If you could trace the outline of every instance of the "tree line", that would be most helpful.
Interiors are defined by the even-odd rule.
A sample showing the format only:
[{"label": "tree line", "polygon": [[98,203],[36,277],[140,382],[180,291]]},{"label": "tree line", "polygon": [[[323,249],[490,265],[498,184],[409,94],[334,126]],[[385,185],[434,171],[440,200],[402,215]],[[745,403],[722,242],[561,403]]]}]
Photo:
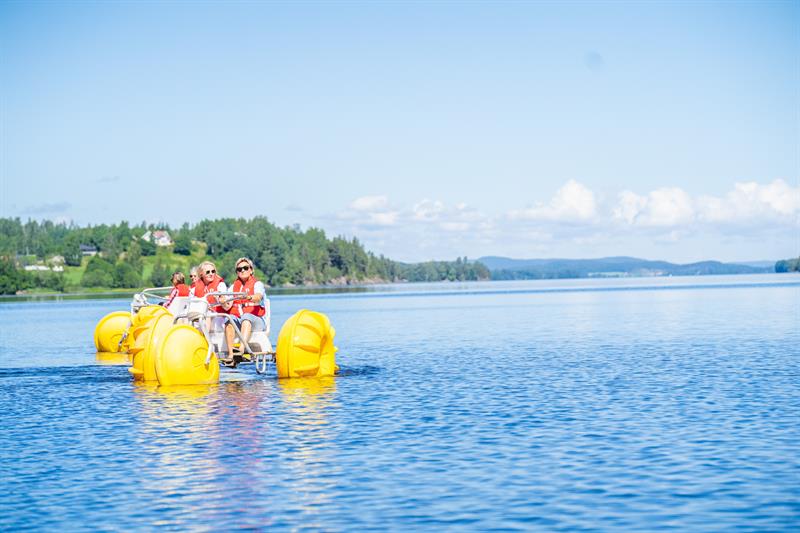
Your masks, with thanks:
[{"label": "tree line", "polygon": [[[489,271],[484,265],[461,258],[451,261],[436,261],[414,264],[402,263],[367,251],[357,238],[350,239],[340,236],[328,238],[323,230],[316,228],[302,229],[298,226],[278,227],[262,216],[251,219],[231,219],[204,220],[195,225],[183,224],[180,228],[142,223],[133,227],[127,222],[80,227],[72,224],[30,220],[23,222],[18,218],[0,218],[0,292],[7,294],[29,288],[47,288],[58,291],[83,287],[114,288],[133,288],[168,285],[173,269],[183,269],[207,259],[215,262],[221,274],[228,280],[234,279],[233,265],[238,257],[250,257],[255,262],[258,276],[272,286],[346,284],[370,282],[459,281],[489,279]],[[66,286],[63,272],[29,272],[22,269],[24,263],[50,260],[60,255],[67,267],[79,267],[85,263],[85,269],[77,287]],[[142,237],[157,230],[167,230],[174,243],[168,247],[158,247],[153,240]],[[145,258],[153,255],[151,272],[145,277]],[[97,250],[97,254],[85,260],[85,249]]]},{"label": "tree line", "polygon": [[788,272],[796,272],[800,271],[800,257],[782,260],[777,261],[775,265],[775,272],[779,273]]}]

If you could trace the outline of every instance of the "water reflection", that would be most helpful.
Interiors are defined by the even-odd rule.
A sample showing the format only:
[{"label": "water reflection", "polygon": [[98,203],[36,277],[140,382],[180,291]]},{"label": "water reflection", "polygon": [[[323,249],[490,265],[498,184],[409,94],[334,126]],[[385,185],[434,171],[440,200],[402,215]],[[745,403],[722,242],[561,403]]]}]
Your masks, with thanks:
[{"label": "water reflection", "polygon": [[[214,407],[218,387],[212,385],[161,387],[152,382],[134,382],[134,390],[139,401],[137,444],[141,461],[141,470],[148,473],[142,477],[142,490],[148,497],[148,507],[167,509],[188,492],[197,492],[197,485],[206,485],[222,471],[219,456],[220,440],[216,439],[212,427],[219,424],[220,412]],[[224,479],[209,487],[215,492],[222,492]],[[160,526],[177,525],[167,522],[158,522]]]},{"label": "water reflection", "polygon": [[285,452],[284,459],[289,470],[289,478],[292,491],[298,494],[305,494],[304,499],[296,502],[298,513],[302,514],[304,526],[312,528],[324,528],[321,516],[334,502],[336,479],[343,474],[336,456],[337,434],[333,429],[330,421],[331,409],[335,409],[336,380],[332,377],[319,378],[287,379],[279,380],[278,385],[288,412],[284,419],[287,426],[287,439],[292,443]]},{"label": "water reflection", "polygon": [[101,365],[115,366],[124,365],[130,365],[130,359],[128,353],[110,352],[96,352],[96,361]]},{"label": "water reflection", "polygon": [[284,393],[285,399],[291,404],[298,403],[308,407],[318,407],[320,403],[327,401],[336,391],[336,382],[334,377],[321,377],[317,378],[305,378],[281,379],[278,381],[280,390]]}]

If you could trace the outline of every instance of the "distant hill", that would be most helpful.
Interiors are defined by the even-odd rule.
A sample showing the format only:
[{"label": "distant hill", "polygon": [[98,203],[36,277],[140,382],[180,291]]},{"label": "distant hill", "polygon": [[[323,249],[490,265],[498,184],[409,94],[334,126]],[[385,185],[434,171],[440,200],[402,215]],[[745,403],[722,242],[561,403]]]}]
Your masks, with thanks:
[{"label": "distant hill", "polygon": [[503,257],[489,256],[480,258],[476,261],[484,264],[491,272],[492,279],[498,280],[521,279],[584,278],[591,277],[663,276],[680,275],[752,274],[774,272],[773,264],[758,266],[707,261],[681,265],[663,261],[653,261],[630,257],[613,257],[594,259],[514,259]]},{"label": "distant hill", "polygon": [[776,261],[774,260],[761,260],[759,261],[745,261],[735,262],[734,264],[742,265],[760,268],[768,268],[771,272],[774,268]]}]

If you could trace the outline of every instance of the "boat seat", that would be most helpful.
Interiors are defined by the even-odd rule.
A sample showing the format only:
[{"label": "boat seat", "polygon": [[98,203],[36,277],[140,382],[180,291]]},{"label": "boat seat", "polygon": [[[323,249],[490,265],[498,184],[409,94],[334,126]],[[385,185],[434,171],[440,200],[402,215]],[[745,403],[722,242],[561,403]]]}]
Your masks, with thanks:
[{"label": "boat seat", "polygon": [[251,338],[248,344],[253,351],[262,352],[267,352],[272,351],[272,346],[269,339],[269,335],[271,328],[271,306],[269,298],[265,299],[265,312],[264,319],[266,326],[266,331],[255,331],[251,334]]},{"label": "boat seat", "polygon": [[189,320],[196,320],[206,315],[209,304],[205,298],[198,298],[190,297],[186,306],[185,307],[185,313]]},{"label": "boat seat", "polygon": [[272,346],[267,333],[262,331],[252,333],[249,343],[248,343],[251,349],[256,352],[272,352]]},{"label": "boat seat", "polygon": [[175,297],[167,309],[173,316],[177,316],[184,313],[191,298],[187,297]]}]

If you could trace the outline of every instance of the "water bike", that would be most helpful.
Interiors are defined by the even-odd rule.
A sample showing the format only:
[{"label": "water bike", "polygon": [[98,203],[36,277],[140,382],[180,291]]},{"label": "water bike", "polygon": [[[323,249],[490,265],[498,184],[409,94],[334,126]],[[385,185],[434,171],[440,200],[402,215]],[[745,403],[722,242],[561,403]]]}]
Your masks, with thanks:
[{"label": "water bike", "polygon": [[[218,383],[221,366],[235,367],[241,364],[254,364],[257,373],[265,374],[271,364],[275,364],[278,378],[334,376],[338,368],[335,363],[334,329],[326,315],[305,309],[298,311],[282,325],[275,350],[269,338],[271,317],[269,299],[265,301],[265,331],[253,331],[246,340],[232,315],[218,311],[222,303],[244,297],[246,293],[214,292],[201,297],[177,297],[165,308],[166,296],[172,287],[148,288],[134,295],[129,311],[112,312],[101,319],[95,327],[94,340],[99,358],[111,355],[126,357],[131,366],[129,370],[136,380],[155,381],[162,385],[182,385]],[[233,346],[227,346],[224,330],[229,324],[233,331]]]}]

